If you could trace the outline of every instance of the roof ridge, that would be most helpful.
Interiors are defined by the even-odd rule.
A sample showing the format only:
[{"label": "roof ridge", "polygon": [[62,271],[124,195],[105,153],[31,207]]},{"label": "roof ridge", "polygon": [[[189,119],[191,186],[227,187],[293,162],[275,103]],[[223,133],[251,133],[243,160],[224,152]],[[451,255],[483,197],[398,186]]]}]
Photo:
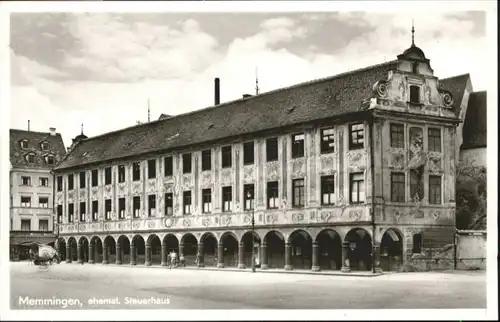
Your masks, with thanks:
[{"label": "roof ridge", "polygon": [[159,119],[144,123],[138,124],[123,128],[93,136],[80,141],[80,143],[103,137],[108,135],[125,131],[129,129],[148,125],[149,124],[162,122],[175,120],[181,117],[198,113],[208,110],[218,108],[232,104],[239,101],[248,100],[259,98],[282,91],[322,82],[338,78],[383,66],[396,63],[398,60],[396,59],[391,61],[377,64],[333,75],[295,84],[261,93],[261,94],[245,98],[241,98],[223,103],[202,108],[184,113],[178,114],[166,119]]},{"label": "roof ridge", "polygon": [[[47,132],[33,131],[29,130],[15,129],[12,128],[8,130],[13,131],[29,133],[42,134],[51,135],[51,132]],[[55,135],[62,135],[58,132],[56,132]]]},{"label": "roof ridge", "polygon": [[461,77],[468,76],[470,77],[470,73],[465,73],[463,74],[457,75],[445,78],[441,78],[440,81],[447,80],[448,80]]}]

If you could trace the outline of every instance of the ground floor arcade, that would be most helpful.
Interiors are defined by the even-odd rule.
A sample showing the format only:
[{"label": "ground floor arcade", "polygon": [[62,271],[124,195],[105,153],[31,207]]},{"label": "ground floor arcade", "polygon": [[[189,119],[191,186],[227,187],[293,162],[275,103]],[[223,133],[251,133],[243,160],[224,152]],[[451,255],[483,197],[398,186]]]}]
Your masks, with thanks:
[{"label": "ground floor arcade", "polygon": [[313,233],[304,228],[287,231],[275,230],[204,232],[200,233],[194,232],[115,234],[103,234],[63,236],[57,240],[56,247],[61,259],[70,262],[88,263],[144,265],[167,265],[168,253],[177,252],[181,265],[202,267],[213,266],[221,268],[228,267],[236,267],[240,268],[251,267],[253,258],[256,267],[263,269],[282,269],[341,270],[345,272],[369,270],[396,270],[403,261],[403,235],[397,228],[386,229],[378,240],[373,242],[372,234],[368,228],[354,227],[339,233],[337,229],[330,228],[320,229]]}]

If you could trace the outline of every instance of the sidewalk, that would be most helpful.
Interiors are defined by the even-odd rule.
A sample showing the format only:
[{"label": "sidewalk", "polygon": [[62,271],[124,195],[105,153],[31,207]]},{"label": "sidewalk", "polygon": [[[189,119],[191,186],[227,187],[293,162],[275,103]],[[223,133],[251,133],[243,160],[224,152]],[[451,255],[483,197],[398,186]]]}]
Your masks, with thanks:
[{"label": "sidewalk", "polygon": [[[314,271],[302,269],[287,270],[283,269],[267,269],[265,270],[256,268],[256,273],[281,274],[291,274],[314,275],[343,276],[366,277],[374,277],[383,275],[383,273],[373,273],[370,271],[354,271],[347,273],[339,271]],[[189,266],[185,267],[177,267],[172,269],[181,270],[198,270],[202,271],[241,272],[252,273],[251,268],[239,269],[235,267],[218,268],[216,267],[206,267],[200,268],[193,266]],[[85,263],[84,265],[93,265],[117,267],[130,268],[146,268],[165,269],[169,269],[168,266],[153,265],[149,266],[142,264],[132,266],[128,264],[117,265],[115,264],[108,264],[104,265],[100,263],[92,264]],[[61,264],[66,264],[65,262],[61,262]],[[72,262],[71,264],[76,264],[76,262]]]}]

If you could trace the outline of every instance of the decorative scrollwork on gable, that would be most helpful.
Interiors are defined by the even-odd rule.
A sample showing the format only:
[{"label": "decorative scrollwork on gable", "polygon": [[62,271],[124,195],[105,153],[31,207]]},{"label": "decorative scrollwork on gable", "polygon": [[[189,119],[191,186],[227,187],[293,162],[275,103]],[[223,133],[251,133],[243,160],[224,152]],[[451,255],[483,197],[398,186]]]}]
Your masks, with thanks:
[{"label": "decorative scrollwork on gable", "polygon": [[451,108],[453,104],[453,98],[451,92],[448,91],[443,89],[440,89],[438,90],[441,97],[441,101],[443,106],[446,108]]},{"label": "decorative scrollwork on gable", "polygon": [[385,80],[380,80],[376,82],[373,87],[373,92],[376,97],[381,98],[386,98],[388,95],[387,81]]}]

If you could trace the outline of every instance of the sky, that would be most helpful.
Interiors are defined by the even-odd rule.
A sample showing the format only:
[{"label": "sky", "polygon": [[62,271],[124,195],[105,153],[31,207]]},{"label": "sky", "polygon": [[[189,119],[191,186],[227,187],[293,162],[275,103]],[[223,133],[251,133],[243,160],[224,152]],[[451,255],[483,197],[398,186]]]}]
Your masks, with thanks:
[{"label": "sky", "polygon": [[396,14],[371,12],[281,13],[12,13],[10,23],[11,90],[11,128],[27,129],[28,118],[33,131],[47,131],[53,126],[62,134],[66,147],[81,130],[89,137],[148,121],[148,99],[151,120],[157,120],[161,113],[176,115],[214,105],[214,77],[220,77],[221,103],[241,98],[243,94],[255,94],[255,78],[258,73],[260,93],[279,88],[392,60],[411,45],[412,18],[415,24],[415,44],[422,49],[431,62],[435,75],[440,78],[470,73],[474,90],[486,90],[488,83],[487,74],[491,72],[484,63],[487,43],[484,11],[441,13],[400,13]]}]

